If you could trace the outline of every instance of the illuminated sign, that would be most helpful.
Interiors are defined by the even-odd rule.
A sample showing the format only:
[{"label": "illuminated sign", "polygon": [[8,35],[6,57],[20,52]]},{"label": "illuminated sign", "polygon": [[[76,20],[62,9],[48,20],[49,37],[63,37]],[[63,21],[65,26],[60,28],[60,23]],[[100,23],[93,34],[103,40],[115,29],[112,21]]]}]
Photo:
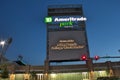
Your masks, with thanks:
[{"label": "illuminated sign", "polygon": [[84,45],[80,45],[78,44],[73,40],[59,40],[59,43],[58,41],[57,45],[51,47],[51,50],[60,50],[73,49],[80,49],[86,47]]},{"label": "illuminated sign", "polygon": [[73,26],[73,22],[71,21],[67,22],[62,22],[60,23],[60,27],[72,27]]},{"label": "illuminated sign", "polygon": [[65,22],[78,21],[86,21],[88,19],[85,17],[62,17],[64,18],[58,17],[53,18],[51,17],[45,17],[45,23],[50,23],[54,21],[55,22]]},{"label": "illuminated sign", "polygon": [[54,22],[61,22],[66,21],[64,22],[69,21],[84,21],[88,20],[84,17],[76,17],[78,18],[73,17],[70,17],[66,18],[56,18],[55,17]]},{"label": "illuminated sign", "polygon": [[[59,61],[60,59],[60,61],[69,60],[67,61],[72,60],[80,60],[80,56],[84,55],[89,56],[88,53],[88,49],[86,43],[87,45],[85,34],[85,32],[80,30],[67,30],[69,31],[64,30],[62,31],[49,31],[48,34],[48,40],[49,38],[48,47],[48,56],[50,61],[54,60],[57,61],[55,60]],[[74,23],[73,26],[74,28]]]},{"label": "illuminated sign", "polygon": [[45,23],[51,23],[52,21],[52,17],[45,17]]}]

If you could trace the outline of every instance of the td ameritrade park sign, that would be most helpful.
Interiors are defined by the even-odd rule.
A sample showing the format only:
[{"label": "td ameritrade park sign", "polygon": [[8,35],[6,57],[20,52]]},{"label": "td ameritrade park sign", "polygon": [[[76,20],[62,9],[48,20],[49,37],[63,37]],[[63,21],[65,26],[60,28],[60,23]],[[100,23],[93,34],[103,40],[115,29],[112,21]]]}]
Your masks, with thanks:
[{"label": "td ameritrade park sign", "polygon": [[45,17],[45,23],[60,22],[68,22],[72,21],[70,22],[81,21],[86,21],[87,19],[88,18],[82,17],[62,17],[64,18],[58,17],[53,18],[51,17]]},{"label": "td ameritrade park sign", "polygon": [[66,28],[71,27],[73,27],[73,22],[84,21],[86,21],[88,19],[84,17],[53,17],[55,18],[51,17],[45,17],[45,23],[54,23],[52,22],[57,23],[59,23],[59,26],[62,27]]}]

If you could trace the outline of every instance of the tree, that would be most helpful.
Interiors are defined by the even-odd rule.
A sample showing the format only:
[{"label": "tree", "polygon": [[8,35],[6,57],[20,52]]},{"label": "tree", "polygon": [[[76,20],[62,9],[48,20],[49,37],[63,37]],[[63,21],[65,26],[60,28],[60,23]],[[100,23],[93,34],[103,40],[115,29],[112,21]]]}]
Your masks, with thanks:
[{"label": "tree", "polygon": [[31,80],[36,80],[37,77],[36,72],[32,71],[34,72],[31,72]]},{"label": "tree", "polygon": [[9,72],[7,68],[7,65],[5,63],[3,66],[2,64],[1,73],[1,78],[8,78],[9,76]]}]

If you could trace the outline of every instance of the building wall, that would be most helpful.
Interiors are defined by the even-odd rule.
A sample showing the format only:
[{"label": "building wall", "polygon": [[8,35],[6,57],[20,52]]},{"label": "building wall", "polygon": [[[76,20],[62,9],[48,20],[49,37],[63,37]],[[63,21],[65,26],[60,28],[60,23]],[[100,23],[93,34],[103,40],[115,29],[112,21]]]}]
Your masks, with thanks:
[{"label": "building wall", "polygon": [[[28,73],[31,72],[30,73],[34,71],[35,72],[37,76],[36,77],[37,80],[46,80],[46,75],[47,77],[47,79],[50,80],[60,80],[60,79],[64,80],[68,80],[68,79],[72,80],[74,78],[76,80],[90,79],[91,76],[90,75],[91,73],[88,68],[86,64],[80,64],[78,65],[64,65],[52,66],[48,67],[50,68],[49,73],[46,74],[44,71],[44,66],[15,66],[17,65],[13,66],[13,64],[11,68],[11,66],[8,66],[9,74],[14,76],[9,77],[10,79],[11,80],[23,80],[28,79],[28,80],[32,79],[31,76],[32,75]],[[109,66],[110,65],[109,67],[107,63],[108,63],[108,62],[103,63],[94,63],[93,66],[94,71],[92,72],[93,76],[93,79],[96,79],[98,77],[105,76],[119,76],[120,78],[120,62],[111,62],[109,61]],[[12,69],[13,71],[10,70]],[[28,71],[29,69],[29,72]],[[111,74],[112,72],[112,75]]]}]

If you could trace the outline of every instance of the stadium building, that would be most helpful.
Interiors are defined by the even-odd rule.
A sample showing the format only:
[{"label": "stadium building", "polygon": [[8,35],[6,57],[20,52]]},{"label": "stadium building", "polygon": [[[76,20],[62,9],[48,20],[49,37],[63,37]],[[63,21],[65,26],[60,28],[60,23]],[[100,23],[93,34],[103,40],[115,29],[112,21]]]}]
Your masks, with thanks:
[{"label": "stadium building", "polygon": [[90,55],[87,37],[86,31],[86,27],[85,23],[87,19],[85,15],[83,14],[83,10],[82,5],[52,5],[48,6],[48,14],[45,18],[45,21],[47,29],[47,44],[46,46],[47,50],[45,62],[44,66],[32,66],[30,65],[20,66],[16,64],[17,65],[11,65],[7,68],[9,68],[10,76],[10,80],[94,80],[98,77],[109,76],[120,76],[120,62],[113,62],[109,61],[101,63],[93,63],[93,60],[96,60],[101,57],[96,56],[95,58],[91,58]]}]

